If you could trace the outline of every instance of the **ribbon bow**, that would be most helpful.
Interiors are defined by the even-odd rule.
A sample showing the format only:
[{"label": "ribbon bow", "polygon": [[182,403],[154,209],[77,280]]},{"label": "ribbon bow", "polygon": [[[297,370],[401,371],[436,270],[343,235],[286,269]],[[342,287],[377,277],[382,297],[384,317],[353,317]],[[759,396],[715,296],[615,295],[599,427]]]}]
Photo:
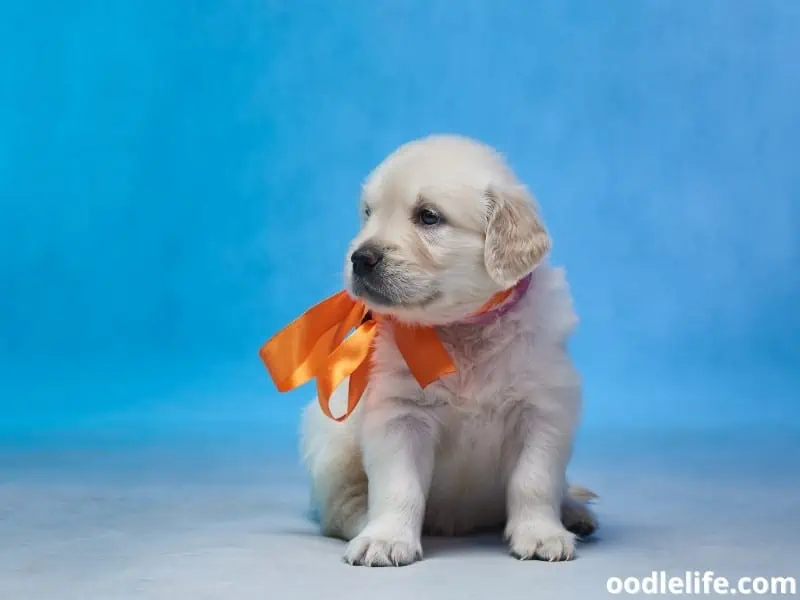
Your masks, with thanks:
[{"label": "ribbon bow", "polygon": [[[421,387],[426,387],[443,376],[455,372],[455,365],[433,327],[411,326],[380,316],[374,316],[362,302],[353,299],[344,290],[319,303],[304,313],[261,347],[259,354],[278,390],[283,393],[292,390],[316,377],[318,401],[325,416],[340,422],[352,414],[367,385],[373,345],[379,323],[385,323],[393,328],[394,340],[411,373]],[[330,410],[330,399],[335,389],[348,376],[349,382],[347,409],[343,415],[335,417]],[[507,290],[496,295],[480,310],[480,314],[502,303],[513,290]]]}]

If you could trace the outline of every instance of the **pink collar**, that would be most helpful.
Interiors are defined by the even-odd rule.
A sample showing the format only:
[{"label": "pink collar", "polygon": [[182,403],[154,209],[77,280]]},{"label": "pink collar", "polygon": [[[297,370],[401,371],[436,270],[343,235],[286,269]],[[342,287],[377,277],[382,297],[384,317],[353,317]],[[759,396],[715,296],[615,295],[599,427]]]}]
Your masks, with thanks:
[{"label": "pink collar", "polygon": [[473,324],[486,325],[504,316],[516,307],[529,290],[532,278],[532,273],[526,276],[515,285],[510,296],[500,305],[484,313],[478,314],[467,318],[460,323],[467,324]]}]

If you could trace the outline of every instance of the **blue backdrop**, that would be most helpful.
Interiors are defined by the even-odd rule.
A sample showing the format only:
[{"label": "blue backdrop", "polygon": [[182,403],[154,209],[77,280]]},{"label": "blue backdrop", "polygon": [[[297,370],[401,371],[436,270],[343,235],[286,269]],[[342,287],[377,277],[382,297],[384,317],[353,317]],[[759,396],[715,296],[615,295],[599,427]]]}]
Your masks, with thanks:
[{"label": "blue backdrop", "polygon": [[797,425],[800,420],[800,168],[800,39],[800,3],[787,1],[496,2],[451,0],[314,2],[255,1],[134,2],[30,0],[0,7],[0,436],[167,431],[262,431],[267,438],[291,440],[301,404],[314,393],[310,387],[283,397],[275,393],[255,353],[263,340],[309,305],[340,287],[344,248],[357,227],[356,201],[362,177],[398,144],[429,132],[456,132],[478,137],[501,149],[539,198],[555,240],[554,261],[567,267],[582,320],[573,348],[586,382],[585,430]]}]

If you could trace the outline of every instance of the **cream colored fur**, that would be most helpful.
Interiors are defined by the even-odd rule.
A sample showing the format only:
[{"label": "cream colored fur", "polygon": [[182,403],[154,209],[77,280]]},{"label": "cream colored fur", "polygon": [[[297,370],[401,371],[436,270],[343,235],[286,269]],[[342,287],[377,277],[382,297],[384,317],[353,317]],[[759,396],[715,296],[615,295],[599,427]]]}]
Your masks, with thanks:
[{"label": "cream colored fur", "polygon": [[[565,474],[580,413],[581,381],[566,351],[566,342],[577,322],[563,271],[545,264],[550,242],[535,202],[495,151],[481,143],[455,136],[434,136],[406,144],[387,158],[366,180],[363,195],[364,224],[350,251],[366,243],[378,243],[385,251],[386,284],[397,304],[377,305],[364,296],[371,308],[409,322],[434,325],[456,363],[457,371],[423,390],[416,384],[393,341],[390,327],[380,326],[369,385],[355,413],[341,424],[324,417],[315,400],[304,411],[301,451],[312,481],[313,502],[319,512],[323,534],[349,540],[344,559],[352,565],[406,565],[422,557],[421,533],[456,535],[491,528],[504,528],[512,554],[521,559],[565,560],[574,557],[575,536],[593,533],[597,521],[587,505],[593,494],[579,487],[569,492]],[[461,322],[498,291],[513,285],[532,272],[530,290],[513,310],[487,325]],[[443,223],[434,227],[421,226],[413,217],[422,205],[443,216]],[[337,390],[332,401],[335,413],[345,408],[346,383]],[[348,263],[347,286],[354,290],[354,277]]]}]

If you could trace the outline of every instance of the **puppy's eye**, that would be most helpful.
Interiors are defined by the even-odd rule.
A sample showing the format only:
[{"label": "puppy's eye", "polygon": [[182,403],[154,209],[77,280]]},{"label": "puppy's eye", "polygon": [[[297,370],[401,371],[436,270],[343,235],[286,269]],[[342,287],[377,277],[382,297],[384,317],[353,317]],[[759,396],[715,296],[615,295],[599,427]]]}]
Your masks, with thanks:
[{"label": "puppy's eye", "polygon": [[370,207],[368,206],[364,206],[363,211],[363,215],[365,219],[370,217],[372,212]]},{"label": "puppy's eye", "polygon": [[417,221],[421,224],[425,226],[433,226],[438,225],[442,223],[442,217],[437,213],[431,209],[427,208],[421,208],[417,213]]}]

